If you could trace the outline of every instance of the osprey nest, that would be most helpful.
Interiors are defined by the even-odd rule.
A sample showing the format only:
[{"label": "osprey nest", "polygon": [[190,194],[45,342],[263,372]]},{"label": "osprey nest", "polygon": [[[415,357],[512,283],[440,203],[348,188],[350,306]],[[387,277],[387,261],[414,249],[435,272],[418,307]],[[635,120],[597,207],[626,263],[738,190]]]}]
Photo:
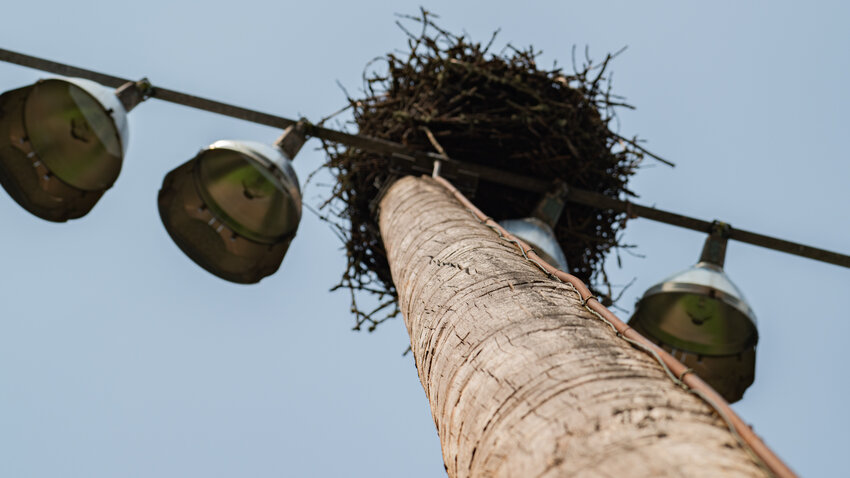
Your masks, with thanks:
[{"label": "osprey nest", "polygon": [[[614,54],[595,65],[588,57],[576,67],[574,51],[571,75],[558,68],[540,69],[535,60],[540,52],[508,46],[498,54],[489,52],[496,34],[486,46],[445,31],[432,21],[433,16],[423,10],[420,17],[403,16],[408,23],[415,23],[420,32],[416,35],[398,23],[407,36],[407,51],[390,53],[371,62],[364,74],[364,98],[347,97],[358,134],[399,142],[414,150],[443,152],[452,158],[497,168],[506,172],[550,180],[557,178],[571,186],[621,198],[634,195],[627,189],[627,181],[645,155],[656,157],[639,145],[637,138],[624,138],[611,128],[617,107],[631,108],[611,93],[606,69]],[[376,199],[399,175],[391,170],[387,156],[326,142],[327,164],[336,179],[330,199],[321,207],[342,238],[347,252],[347,268],[337,289],[349,289],[357,322],[354,328],[373,330],[379,323],[398,314],[395,290],[375,214]],[[619,240],[627,218],[621,213],[568,203],[554,229],[572,273],[587,283],[610,303],[614,299],[603,267],[607,252],[625,247]],[[472,200],[480,209],[497,220],[528,216],[542,196],[480,180]],[[364,300],[361,292],[374,294],[377,300]]]}]

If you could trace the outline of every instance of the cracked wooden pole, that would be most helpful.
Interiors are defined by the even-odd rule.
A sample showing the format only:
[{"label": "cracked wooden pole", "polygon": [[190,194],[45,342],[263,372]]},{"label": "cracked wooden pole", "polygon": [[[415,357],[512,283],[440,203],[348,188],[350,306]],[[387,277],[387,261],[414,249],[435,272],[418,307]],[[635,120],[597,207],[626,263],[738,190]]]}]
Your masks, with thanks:
[{"label": "cracked wooden pole", "polygon": [[440,438],[446,470],[451,477],[625,476],[632,477],[749,477],[766,475],[707,404],[674,384],[655,361],[616,336],[613,330],[582,307],[572,287],[549,279],[492,230],[481,224],[433,179],[405,177],[392,186],[380,204],[380,226],[416,364]]}]

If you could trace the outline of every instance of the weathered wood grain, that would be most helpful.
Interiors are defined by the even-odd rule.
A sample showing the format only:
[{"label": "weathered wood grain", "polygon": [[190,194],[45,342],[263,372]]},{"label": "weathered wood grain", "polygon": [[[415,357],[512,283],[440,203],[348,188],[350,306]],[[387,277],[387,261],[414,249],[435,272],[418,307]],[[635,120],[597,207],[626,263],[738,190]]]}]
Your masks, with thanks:
[{"label": "weathered wood grain", "polygon": [[398,181],[381,201],[380,226],[421,382],[425,390],[439,434],[447,473],[452,477],[545,477],[560,476],[593,477],[748,477],[765,475],[705,402],[672,384],[657,363],[633,348],[582,307],[572,287],[549,279],[488,227],[481,224],[431,179],[407,177]]}]

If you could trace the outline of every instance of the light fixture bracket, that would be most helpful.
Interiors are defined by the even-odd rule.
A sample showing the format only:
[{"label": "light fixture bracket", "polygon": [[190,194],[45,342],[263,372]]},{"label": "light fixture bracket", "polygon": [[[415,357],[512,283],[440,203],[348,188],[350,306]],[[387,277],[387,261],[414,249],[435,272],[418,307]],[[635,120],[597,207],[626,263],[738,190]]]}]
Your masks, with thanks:
[{"label": "light fixture bracket", "polygon": [[532,216],[538,218],[550,227],[554,229],[564,209],[567,196],[569,192],[568,186],[563,182],[558,179],[553,189],[545,193],[532,212]]},{"label": "light fixture bracket", "polygon": [[727,245],[731,229],[729,224],[716,220],[711,223],[711,229],[708,237],[705,242],[700,258],[700,262],[705,262],[716,265],[722,268],[724,264]]},{"label": "light fixture bracket", "polygon": [[[438,175],[449,180],[467,197],[474,198],[479,184],[479,175],[475,172],[466,168],[464,164],[453,161],[440,161]],[[434,172],[434,158],[415,156],[399,153],[392,153],[389,157],[389,173],[399,176],[422,174],[432,176]]]},{"label": "light fixture bracket", "polygon": [[134,82],[131,81],[124,84],[117,89],[115,93],[127,112],[128,112],[153,95],[153,87],[150,81],[146,78],[142,78],[141,80]]},{"label": "light fixture bracket", "polygon": [[286,128],[283,133],[278,139],[275,144],[287,157],[289,160],[293,160],[303,146],[307,139],[306,134],[307,121],[302,119]]}]

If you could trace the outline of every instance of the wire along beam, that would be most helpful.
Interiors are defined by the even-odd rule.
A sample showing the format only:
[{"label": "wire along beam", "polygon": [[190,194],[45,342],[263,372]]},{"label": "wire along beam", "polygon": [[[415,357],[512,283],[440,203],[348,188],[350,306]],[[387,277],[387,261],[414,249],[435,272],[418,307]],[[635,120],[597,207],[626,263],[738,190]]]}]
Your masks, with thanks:
[{"label": "wire along beam", "polygon": [[[437,160],[463,173],[473,175],[483,180],[519,189],[543,194],[553,189],[552,182],[505,172],[494,168],[450,158],[436,153],[411,150],[399,143],[330,129],[307,123],[305,133],[309,136],[372,152],[388,155],[398,160],[409,162],[411,167],[418,166],[428,171],[431,164]],[[705,233],[711,233],[712,223],[682,215],[612,198],[592,191],[570,188],[565,200],[593,207],[627,213],[631,217],[640,217]],[[296,123],[296,120],[260,112],[160,87],[153,86],[149,97],[280,129],[284,129]],[[730,228],[728,238],[742,242],[819,261],[850,268],[850,256],[739,229]],[[19,65],[63,76],[85,78],[113,88],[118,88],[131,80],[11,51],[0,48],[0,61]]]}]

